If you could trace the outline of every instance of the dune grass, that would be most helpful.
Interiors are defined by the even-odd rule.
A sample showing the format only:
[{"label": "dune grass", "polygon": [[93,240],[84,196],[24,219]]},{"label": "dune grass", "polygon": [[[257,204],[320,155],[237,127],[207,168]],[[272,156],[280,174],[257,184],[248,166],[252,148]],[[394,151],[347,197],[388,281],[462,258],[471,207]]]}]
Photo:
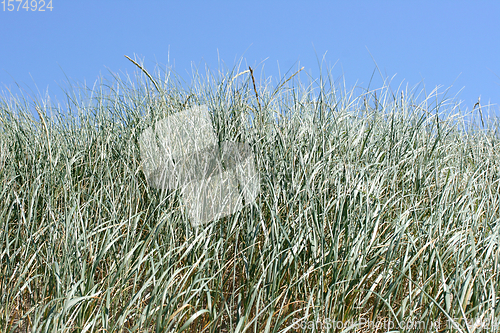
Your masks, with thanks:
[{"label": "dune grass", "polygon": [[[341,89],[328,74],[305,85],[291,72],[275,85],[265,80],[255,82],[254,73],[235,69],[194,75],[188,88],[172,71],[159,71],[149,79],[140,69],[135,77],[122,79],[116,74],[90,88],[84,86],[68,87],[65,102],[5,94],[0,101],[0,331],[5,332],[272,332],[300,331],[359,332],[387,331],[388,325],[406,332],[478,332],[472,321],[494,328],[500,321],[500,146],[497,120],[466,116],[455,102],[440,98],[436,91],[425,95],[406,90],[393,92],[389,87],[358,93]],[[149,188],[141,166],[138,136],[155,121],[192,105],[208,105],[218,139],[250,143],[262,186],[257,201],[237,213],[195,229],[189,225],[180,193]]]}]

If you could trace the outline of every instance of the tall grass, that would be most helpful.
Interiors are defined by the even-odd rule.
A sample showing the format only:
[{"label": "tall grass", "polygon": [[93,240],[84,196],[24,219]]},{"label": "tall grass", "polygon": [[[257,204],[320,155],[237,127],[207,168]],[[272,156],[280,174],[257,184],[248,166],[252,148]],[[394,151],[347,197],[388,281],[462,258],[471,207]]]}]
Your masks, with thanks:
[{"label": "tall grass", "polygon": [[[91,87],[68,87],[65,104],[4,94],[0,102],[0,330],[6,332],[185,332],[387,331],[387,324],[407,332],[475,332],[474,321],[493,324],[500,319],[500,193],[500,156],[498,124],[494,119],[479,127],[455,103],[440,98],[436,90],[424,97],[412,91],[393,91],[388,87],[361,93],[339,89],[328,74],[304,85],[297,76],[274,85],[267,81],[258,81],[254,89],[253,73],[235,70],[195,74],[189,88],[171,71],[159,72],[151,79],[139,70],[134,78],[111,77]],[[237,213],[194,230],[189,224],[180,193],[149,188],[142,170],[138,140],[140,132],[158,120],[192,105],[208,105],[218,139],[246,142],[252,146],[261,186],[257,201]]]}]

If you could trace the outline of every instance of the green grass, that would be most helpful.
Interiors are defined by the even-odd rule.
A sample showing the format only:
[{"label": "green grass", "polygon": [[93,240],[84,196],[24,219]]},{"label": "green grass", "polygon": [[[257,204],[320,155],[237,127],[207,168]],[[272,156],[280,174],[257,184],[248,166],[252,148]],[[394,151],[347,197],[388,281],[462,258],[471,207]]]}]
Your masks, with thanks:
[{"label": "green grass", "polygon": [[[275,332],[311,330],[314,321],[318,332],[329,322],[358,324],[350,332],[374,332],[380,322],[407,325],[415,320],[421,326],[403,331],[424,332],[445,331],[474,332],[465,322],[480,319],[486,322],[500,319],[500,154],[498,122],[464,114],[456,103],[442,98],[434,91],[428,95],[407,91],[392,91],[388,86],[361,93],[339,89],[328,74],[306,84],[289,74],[274,86],[267,80],[258,81],[254,90],[253,74],[236,70],[195,74],[189,86],[168,70],[149,78],[140,70],[135,78],[101,80],[93,87],[68,87],[65,102],[5,94],[0,100],[0,331],[7,332]],[[141,168],[138,138],[141,132],[155,121],[190,106],[206,104],[211,109],[214,127],[220,141],[230,140],[250,143],[262,186],[256,202],[235,214],[193,230],[176,191],[159,191],[149,187]]]}]

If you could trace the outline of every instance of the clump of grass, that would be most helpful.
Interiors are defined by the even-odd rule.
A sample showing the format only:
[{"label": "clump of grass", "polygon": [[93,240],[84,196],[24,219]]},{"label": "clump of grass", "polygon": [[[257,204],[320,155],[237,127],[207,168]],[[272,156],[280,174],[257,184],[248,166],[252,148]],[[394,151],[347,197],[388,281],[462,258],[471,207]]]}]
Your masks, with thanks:
[{"label": "clump of grass", "polygon": [[[360,93],[338,89],[329,75],[303,85],[298,76],[285,78],[274,88],[267,80],[256,85],[253,71],[234,70],[195,74],[189,88],[170,70],[151,77],[144,69],[134,78],[101,80],[96,86],[69,88],[65,108],[50,101],[7,95],[0,100],[0,295],[0,330],[7,332],[233,332],[338,331],[348,327],[355,332],[387,331],[376,324],[388,323],[412,332],[442,331],[473,332],[472,321],[493,322],[499,319],[500,158],[498,124],[494,119],[478,126],[451,101],[437,99],[437,91],[422,97],[412,91],[394,92],[388,87]],[[178,192],[150,189],[141,168],[138,138],[142,130],[157,120],[192,105],[208,104],[218,139],[251,143],[262,186],[256,202],[238,213],[192,230]]]}]

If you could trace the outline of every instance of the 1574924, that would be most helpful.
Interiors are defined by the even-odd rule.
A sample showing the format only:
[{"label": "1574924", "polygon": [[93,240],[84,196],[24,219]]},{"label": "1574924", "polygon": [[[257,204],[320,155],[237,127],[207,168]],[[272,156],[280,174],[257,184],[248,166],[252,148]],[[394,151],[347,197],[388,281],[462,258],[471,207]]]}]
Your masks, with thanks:
[{"label": "1574924", "polygon": [[52,4],[52,0],[45,1],[43,0],[2,0],[1,2],[3,11],[24,11],[22,10],[29,11],[52,11],[53,7]]}]

